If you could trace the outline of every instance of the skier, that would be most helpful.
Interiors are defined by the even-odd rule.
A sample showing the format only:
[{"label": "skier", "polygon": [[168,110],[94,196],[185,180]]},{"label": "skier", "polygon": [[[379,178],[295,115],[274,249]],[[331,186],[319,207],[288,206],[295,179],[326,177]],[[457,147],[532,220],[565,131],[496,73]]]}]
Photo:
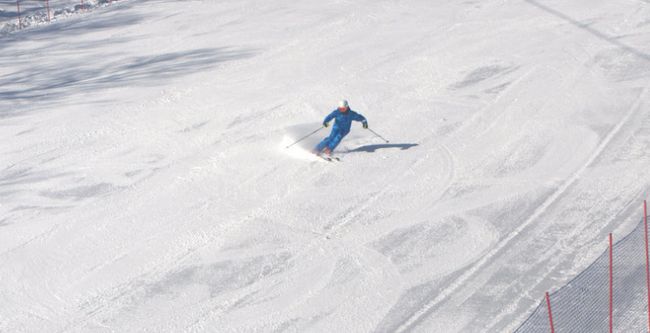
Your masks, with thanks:
[{"label": "skier", "polygon": [[352,121],[358,121],[362,122],[364,130],[368,128],[368,124],[366,118],[360,114],[350,109],[347,100],[343,100],[338,103],[338,108],[332,112],[324,119],[323,124],[324,127],[328,127],[331,120],[335,118],[335,122],[332,128],[330,135],[324,139],[315,147],[314,152],[317,155],[325,154],[326,156],[330,156],[333,151],[343,139],[350,131]]}]

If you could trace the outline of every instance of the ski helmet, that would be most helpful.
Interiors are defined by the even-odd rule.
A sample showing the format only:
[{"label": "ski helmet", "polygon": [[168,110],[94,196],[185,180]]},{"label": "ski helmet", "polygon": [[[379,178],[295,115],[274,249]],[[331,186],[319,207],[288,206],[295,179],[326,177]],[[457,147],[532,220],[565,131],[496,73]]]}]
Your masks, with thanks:
[{"label": "ski helmet", "polygon": [[348,101],[346,100],[341,100],[338,104],[338,108],[341,109],[348,109],[349,107]]}]

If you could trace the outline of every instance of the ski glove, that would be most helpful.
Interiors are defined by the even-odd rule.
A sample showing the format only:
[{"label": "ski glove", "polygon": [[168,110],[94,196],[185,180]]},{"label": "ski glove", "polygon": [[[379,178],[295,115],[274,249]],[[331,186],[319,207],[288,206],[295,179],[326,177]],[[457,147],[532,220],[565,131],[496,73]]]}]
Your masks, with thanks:
[{"label": "ski glove", "polygon": [[368,129],[368,123],[367,122],[363,122],[363,127],[364,129]]},{"label": "ski glove", "polygon": [[323,122],[323,127],[327,128],[329,126],[328,122]]}]

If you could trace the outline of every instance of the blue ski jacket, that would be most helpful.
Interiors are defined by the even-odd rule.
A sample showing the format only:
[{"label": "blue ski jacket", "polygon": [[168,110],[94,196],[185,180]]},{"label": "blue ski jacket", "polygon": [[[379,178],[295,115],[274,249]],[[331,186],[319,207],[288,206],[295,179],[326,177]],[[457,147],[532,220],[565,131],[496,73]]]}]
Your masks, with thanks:
[{"label": "blue ski jacket", "polygon": [[352,121],[359,121],[363,123],[367,123],[366,118],[360,114],[350,109],[346,112],[341,112],[337,109],[326,116],[323,123],[329,123],[333,119],[335,119],[335,122],[332,128],[332,133],[338,132],[343,136],[347,135],[350,131]]}]

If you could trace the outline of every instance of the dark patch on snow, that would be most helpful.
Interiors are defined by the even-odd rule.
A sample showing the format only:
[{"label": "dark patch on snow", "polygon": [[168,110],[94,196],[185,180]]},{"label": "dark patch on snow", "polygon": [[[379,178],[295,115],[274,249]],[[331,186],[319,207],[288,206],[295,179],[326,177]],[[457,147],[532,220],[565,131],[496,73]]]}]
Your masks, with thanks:
[{"label": "dark patch on snow", "polygon": [[7,191],[0,191],[0,198],[7,197],[14,194],[20,192],[16,190],[9,190]]},{"label": "dark patch on snow", "polygon": [[383,149],[398,148],[401,150],[407,150],[413,147],[415,147],[419,145],[414,143],[413,143],[410,143],[406,144],[379,144],[362,146],[351,150],[349,150],[345,153],[364,152],[373,153],[380,149]]},{"label": "dark patch on snow", "polygon": [[[134,57],[122,56],[121,60],[113,62],[96,61],[97,54],[86,52],[85,56],[66,66],[59,64],[33,62],[35,64],[18,71],[11,72],[0,77],[0,105],[5,104],[13,106],[3,108],[0,112],[0,119],[25,115],[39,109],[53,109],[57,102],[64,103],[73,95],[133,85],[144,86],[155,86],[168,83],[173,79],[209,69],[225,62],[253,56],[253,51],[222,47],[220,48],[207,48]],[[30,106],[29,110],[19,108],[22,104]],[[73,45],[69,48],[79,50],[80,45]],[[198,128],[206,124],[194,124]],[[100,41],[89,41],[90,45]],[[0,56],[0,63],[6,57]],[[15,52],[11,57],[16,57]]]},{"label": "dark patch on snow", "polygon": [[[227,291],[240,289],[273,275],[286,271],[289,267],[290,253],[285,253],[272,254],[237,260],[229,260],[218,262],[208,265],[198,265],[187,267],[179,271],[171,273],[157,283],[147,286],[144,295],[146,299],[162,295],[175,294],[190,285],[198,285],[206,287],[209,291],[209,297],[213,298]],[[260,302],[259,298],[255,297],[249,302]]]},{"label": "dark patch on snow", "polygon": [[43,191],[39,193],[43,196],[54,199],[68,199],[79,200],[87,198],[94,197],[106,194],[114,190],[115,186],[111,184],[107,183],[100,183],[92,185],[81,186],[59,191]]},{"label": "dark patch on snow", "polygon": [[486,66],[480,67],[467,74],[463,80],[454,84],[449,88],[454,89],[462,89],[471,86],[475,85],[489,79],[496,77],[502,76],[512,72],[518,69],[518,67],[514,66],[488,65],[490,66]]},{"label": "dark patch on snow", "polygon": [[45,171],[34,171],[32,167],[5,172],[4,174],[0,172],[0,185],[4,186],[24,184],[29,184],[52,179],[69,175],[72,173],[49,173]]},{"label": "dark patch on snow", "polygon": [[72,207],[68,206],[45,206],[25,205],[19,205],[11,210],[11,212],[25,211],[30,210],[40,210],[49,211],[62,210],[67,209]]},{"label": "dark patch on snow", "polygon": [[184,128],[181,132],[185,133],[200,129],[209,123],[209,121],[203,121]]},{"label": "dark patch on snow", "polygon": [[512,82],[508,82],[506,83],[500,84],[496,86],[484,90],[485,93],[492,94],[497,94],[506,89],[511,83]]},{"label": "dark patch on snow", "polygon": [[141,170],[135,170],[127,172],[124,173],[125,176],[131,178],[141,173],[142,173],[143,170],[139,169]]},{"label": "dark patch on snow", "polygon": [[19,136],[27,134],[35,131],[37,129],[35,128],[30,128],[32,129],[25,130],[20,132],[15,135],[18,136]]}]

